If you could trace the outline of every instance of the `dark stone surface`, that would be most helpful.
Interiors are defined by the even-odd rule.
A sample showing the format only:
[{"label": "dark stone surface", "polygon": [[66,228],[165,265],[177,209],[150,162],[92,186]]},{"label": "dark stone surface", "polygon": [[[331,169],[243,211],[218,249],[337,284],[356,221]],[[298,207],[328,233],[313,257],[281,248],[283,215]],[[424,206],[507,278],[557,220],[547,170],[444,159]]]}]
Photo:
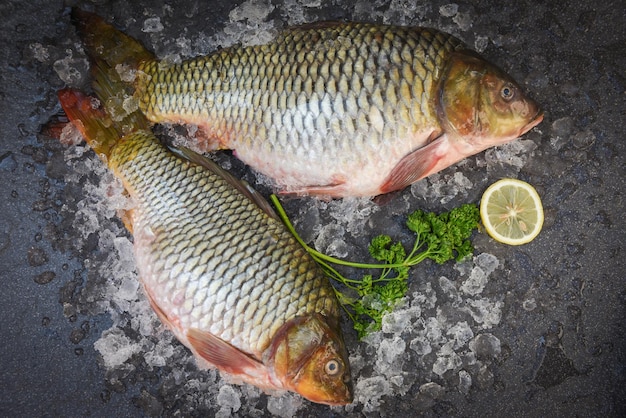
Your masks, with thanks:
[{"label": "dark stone surface", "polygon": [[[0,4],[0,114],[0,275],[2,286],[0,293],[0,416],[210,416],[219,412],[229,389],[221,389],[214,373],[198,371],[186,350],[161,329],[146,337],[139,332],[133,302],[126,307],[107,303],[109,285],[126,286],[122,276],[133,271],[109,272],[104,268],[123,253],[112,253],[105,243],[126,244],[129,238],[111,210],[92,202],[86,212],[96,211],[98,230],[85,234],[89,220],[76,215],[103,174],[79,158],[66,165],[66,147],[38,132],[59,109],[55,92],[69,81],[74,86],[88,86],[87,65],[68,15],[70,4],[93,10],[143,42],[162,57],[174,54],[188,57],[228,43],[252,27],[277,28],[306,21],[348,19],[431,26],[454,33],[471,46],[484,46],[482,54],[508,71],[542,105],[547,115],[542,124],[523,138],[529,147],[512,157],[524,158],[523,163],[499,162],[497,151],[486,152],[444,172],[440,176],[387,198],[356,235],[346,231],[342,242],[351,259],[364,260],[368,238],[382,231],[402,238],[402,220],[413,209],[441,210],[479,199],[485,187],[502,176],[514,176],[536,185],[546,208],[545,228],[536,240],[522,247],[500,246],[482,233],[475,237],[476,254],[491,253],[500,261],[480,296],[502,304],[500,320],[491,328],[482,327],[454,298],[466,275],[447,265],[424,264],[411,275],[411,291],[427,296],[421,319],[445,317],[449,324],[469,323],[474,335],[483,335],[458,350],[461,364],[438,376],[431,371],[441,351],[420,355],[409,346],[420,326],[398,337],[385,333],[383,341],[407,340],[402,369],[413,383],[401,385],[368,409],[362,401],[346,411],[305,403],[296,409],[296,416],[505,416],[626,416],[626,269],[624,262],[626,227],[624,220],[626,81],[626,9],[623,2],[545,3],[522,0],[506,6],[495,0],[472,2],[446,2],[288,0],[267,2],[171,1],[107,1],[79,2],[3,0]],[[295,198],[284,205],[312,240],[324,225],[337,222],[333,213],[349,208]],[[107,367],[93,344],[112,329],[140,347],[121,367]],[[234,385],[241,406],[233,414],[265,416],[277,411],[270,398]],[[346,344],[356,359],[359,378],[375,376],[376,349],[348,334]],[[429,193],[436,187],[444,186],[459,171],[473,184],[445,202]],[[233,24],[236,15],[228,14],[240,4],[244,14],[255,8],[272,11],[258,21],[250,16]],[[227,155],[219,158],[254,185],[257,177]],[[149,356],[157,350],[166,351],[167,365],[150,365]],[[147,19],[159,17],[163,30],[142,32]],[[286,413],[298,402],[288,397]],[[76,166],[85,171],[69,178]],[[86,161],[96,161],[88,151]],[[463,296],[462,302],[479,300]],[[349,221],[338,222],[344,230]]]}]

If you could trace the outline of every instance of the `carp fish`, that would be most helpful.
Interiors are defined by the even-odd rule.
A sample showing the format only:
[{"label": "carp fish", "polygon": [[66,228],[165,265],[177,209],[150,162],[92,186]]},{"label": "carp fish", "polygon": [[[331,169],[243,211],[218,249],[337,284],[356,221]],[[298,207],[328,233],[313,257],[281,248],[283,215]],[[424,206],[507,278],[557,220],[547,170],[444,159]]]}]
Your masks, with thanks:
[{"label": "carp fish", "polygon": [[339,324],[340,308],[331,284],[321,269],[286,228],[263,197],[209,160],[186,149],[174,152],[160,143],[151,131],[147,120],[137,111],[117,120],[112,118],[100,101],[74,90],[66,89],[59,92],[59,98],[66,115],[81,132],[90,146],[122,182],[135,205],[123,218],[134,238],[134,253],[141,282],[152,307],[160,319],[193,354],[201,367],[215,367],[236,382],[247,382],[268,391],[293,391],[314,402],[335,405],[351,403],[353,395],[349,363]]},{"label": "carp fish", "polygon": [[108,72],[105,77],[125,77],[129,84],[127,92],[151,122],[188,124],[199,127],[194,148],[200,152],[228,149],[249,166],[273,179],[284,193],[333,197],[372,196],[402,189],[471,155],[518,138],[542,121],[544,115],[536,102],[526,96],[519,85],[499,68],[483,59],[453,36],[433,29],[360,23],[321,22],[288,29],[266,45],[248,46],[237,45],[177,64],[159,61],[136,40],[124,34],[95,15],[75,10],[73,16],[89,55],[100,67],[121,70]]}]

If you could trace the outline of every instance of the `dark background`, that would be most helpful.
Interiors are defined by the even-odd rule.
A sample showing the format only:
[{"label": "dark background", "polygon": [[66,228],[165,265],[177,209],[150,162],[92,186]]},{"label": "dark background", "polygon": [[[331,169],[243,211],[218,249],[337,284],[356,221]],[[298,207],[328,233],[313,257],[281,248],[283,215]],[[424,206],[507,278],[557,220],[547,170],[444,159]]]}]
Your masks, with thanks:
[{"label": "dark background", "polygon": [[[0,231],[0,416],[267,416],[399,416],[625,416],[625,323],[626,289],[624,199],[624,154],[626,11],[623,2],[550,2],[485,0],[476,2],[348,1],[267,1],[263,2],[173,1],[89,1],[81,2],[1,0],[0,5]],[[93,10],[145,44],[162,58],[185,58],[274,33],[285,26],[312,21],[346,19],[429,26],[451,32],[511,74],[545,108],[545,121],[516,144],[483,153],[382,201],[350,200],[327,203],[304,198],[286,201],[286,207],[307,240],[350,259],[365,260],[368,238],[384,232],[410,241],[401,223],[414,209],[444,210],[466,202],[477,202],[487,185],[506,175],[531,182],[541,194],[546,212],[545,228],[536,240],[522,247],[506,247],[479,233],[475,238],[476,254],[491,254],[499,260],[497,268],[483,276],[485,287],[473,295],[462,290],[481,260],[458,267],[425,263],[412,271],[409,300],[397,319],[410,321],[406,330],[389,328],[366,342],[358,342],[349,330],[346,339],[355,370],[357,401],[346,409],[313,405],[294,396],[270,398],[249,387],[224,385],[214,372],[198,371],[187,351],[159,326],[137,289],[132,260],[128,260],[129,237],[103,196],[120,194],[90,151],[81,157],[38,132],[59,109],[55,92],[65,85],[88,87],[87,65],[69,16],[69,5]],[[224,154],[217,160],[267,193],[267,182]],[[441,376],[432,369],[444,361],[452,362]],[[181,129],[163,129],[169,135],[181,134]],[[422,343],[433,351],[418,355]],[[441,334],[425,332],[432,323]]]}]

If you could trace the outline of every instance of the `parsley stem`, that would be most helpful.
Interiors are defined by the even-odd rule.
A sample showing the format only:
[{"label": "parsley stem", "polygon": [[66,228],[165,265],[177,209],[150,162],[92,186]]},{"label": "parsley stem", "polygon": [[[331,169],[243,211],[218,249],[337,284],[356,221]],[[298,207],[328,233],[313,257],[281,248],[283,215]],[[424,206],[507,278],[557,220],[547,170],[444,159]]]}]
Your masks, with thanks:
[{"label": "parsley stem", "polygon": [[[380,264],[358,263],[339,259],[322,253],[311,247],[303,241],[296,231],[275,194],[271,194],[270,198],[276,209],[280,218],[288,229],[296,239],[305,249],[309,253],[319,262],[321,260],[335,264],[350,267],[366,269],[389,269],[401,267],[407,267],[413,264],[405,262],[392,264]],[[417,242],[411,254],[413,254],[417,249]]]}]

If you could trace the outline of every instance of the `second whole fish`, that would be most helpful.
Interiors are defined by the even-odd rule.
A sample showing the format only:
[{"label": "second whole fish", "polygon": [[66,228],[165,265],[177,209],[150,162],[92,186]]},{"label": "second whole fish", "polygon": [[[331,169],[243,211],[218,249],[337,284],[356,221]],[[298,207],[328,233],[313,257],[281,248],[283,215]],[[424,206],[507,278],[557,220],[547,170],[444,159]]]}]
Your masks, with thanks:
[{"label": "second whole fish", "polygon": [[269,391],[294,391],[315,402],[336,405],[351,403],[353,394],[348,358],[339,326],[340,308],[332,287],[321,269],[256,192],[221,169],[214,163],[188,151],[179,151],[179,157],[162,145],[149,129],[147,120],[136,112],[116,121],[99,101],[72,90],[62,90],[58,96],[67,116],[81,131],[89,144],[121,181],[136,205],[124,218],[134,237],[134,253],[141,282],[151,305],[163,323],[192,351],[200,366],[216,367],[236,382],[247,382]]},{"label": "second whole fish", "polygon": [[74,17],[89,54],[100,70],[101,85],[118,75],[121,69],[132,75],[127,91],[150,121],[197,125],[199,133],[196,150],[233,149],[236,156],[256,170],[274,179],[283,192],[335,197],[352,196],[372,196],[397,190],[485,149],[514,140],[541,122],[543,115],[537,103],[526,96],[519,85],[501,70],[468,49],[455,37],[433,29],[357,23],[317,23],[287,30],[265,46],[235,46],[177,64],[160,62],[139,43],[92,14],[74,10]]}]

